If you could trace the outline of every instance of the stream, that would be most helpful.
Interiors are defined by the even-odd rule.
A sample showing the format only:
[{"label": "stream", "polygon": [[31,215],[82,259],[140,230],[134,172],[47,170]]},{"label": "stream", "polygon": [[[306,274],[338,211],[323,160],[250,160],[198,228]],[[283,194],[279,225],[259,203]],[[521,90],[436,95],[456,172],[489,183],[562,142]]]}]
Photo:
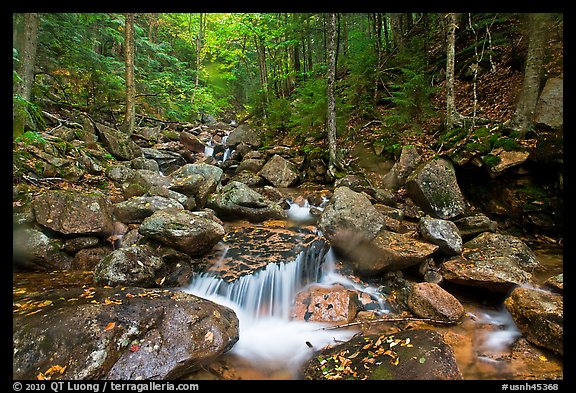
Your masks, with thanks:
[{"label": "stream", "polygon": [[[212,273],[203,273],[195,277],[185,291],[232,308],[238,316],[240,324],[240,338],[233,348],[218,361],[219,379],[231,369],[230,379],[301,379],[299,369],[314,353],[311,347],[319,349],[325,346],[348,340],[354,335],[363,332],[359,326],[327,330],[322,328],[331,325],[290,319],[290,311],[297,293],[312,284],[329,285],[339,284],[369,296],[377,306],[372,312],[377,316],[391,312],[379,287],[369,285],[340,272],[337,266],[346,265],[346,261],[340,261],[331,248],[326,254],[315,258],[305,257],[302,252],[295,260],[268,264],[265,269],[243,276],[233,282],[227,282]],[[443,332],[453,348],[464,379],[514,379],[517,374],[530,373],[538,375],[541,370],[533,367],[549,367],[552,373],[561,371],[562,360],[547,354],[547,364],[532,364],[517,359],[511,362],[511,351],[514,344],[521,335],[504,305],[502,296],[490,296],[457,286],[448,290],[460,300],[466,311],[461,323],[447,327],[414,324],[414,327],[431,328]],[[562,249],[546,247],[533,250],[546,270],[537,279],[538,283],[562,270]],[[311,206],[307,200],[298,204],[289,200],[288,221],[292,224],[314,228],[316,217],[310,213],[311,207],[321,211],[327,199],[319,206]],[[196,373],[192,379],[211,379],[216,378],[209,373]],[[290,190],[294,195],[298,195],[298,190]]]}]

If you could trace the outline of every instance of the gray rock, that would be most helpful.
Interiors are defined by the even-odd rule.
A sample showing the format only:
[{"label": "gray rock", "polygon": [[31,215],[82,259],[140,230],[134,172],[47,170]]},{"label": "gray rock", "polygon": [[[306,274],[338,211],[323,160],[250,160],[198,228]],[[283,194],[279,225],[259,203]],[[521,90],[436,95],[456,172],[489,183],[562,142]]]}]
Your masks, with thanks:
[{"label": "gray rock", "polygon": [[204,207],[206,203],[209,194],[215,192],[223,174],[223,170],[217,166],[206,164],[187,164],[170,173],[172,180],[170,185],[170,189],[184,194],[190,197],[194,197],[197,206]]},{"label": "gray rock", "polygon": [[559,78],[549,78],[546,82],[544,88],[539,97],[537,105],[534,114],[534,123],[558,130],[563,128],[563,79]]},{"label": "gray rock", "polygon": [[296,168],[291,162],[276,154],[266,163],[258,173],[260,175],[276,187],[284,188],[294,186],[299,180],[300,174]]},{"label": "gray rock", "polygon": [[178,202],[172,199],[159,196],[143,196],[139,197],[133,197],[125,201],[114,204],[113,209],[114,217],[118,220],[124,223],[140,223],[147,217],[151,216],[156,211],[168,208],[184,209],[184,207]]},{"label": "gray rock", "polygon": [[201,255],[207,252],[217,243],[222,239],[225,233],[224,229],[221,223],[206,215],[201,213],[178,209],[170,208],[157,211],[149,217],[144,220],[139,228],[140,234],[160,242],[192,256],[196,256]]},{"label": "gray rock", "polygon": [[136,245],[123,248],[114,251],[106,256],[95,266],[94,279],[99,285],[152,287],[156,284],[157,272],[165,267],[161,258],[152,253],[148,248]]},{"label": "gray rock", "polygon": [[121,183],[125,182],[129,180],[134,176],[135,172],[134,168],[130,168],[124,164],[115,164],[108,167],[105,172],[107,177],[114,181],[120,182]]},{"label": "gray rock", "polygon": [[100,123],[95,123],[95,126],[98,132],[99,137],[106,149],[116,158],[122,160],[131,160],[142,155],[141,148],[131,139],[129,135]]},{"label": "gray rock", "polygon": [[57,190],[51,190],[37,196],[33,202],[36,221],[43,226],[65,235],[93,235],[106,237],[112,233],[112,218],[109,204],[104,197],[93,193],[85,194],[76,192]]},{"label": "gray rock", "polygon": [[421,163],[422,159],[414,146],[404,146],[398,161],[396,161],[389,172],[383,177],[383,184],[385,188],[396,190],[405,184],[408,176],[415,170],[417,166]]},{"label": "gray rock", "polygon": [[456,224],[448,220],[436,219],[428,217],[422,217],[419,222],[419,229],[422,236],[428,242],[438,245],[440,251],[449,256],[458,255],[462,250],[463,243]]},{"label": "gray rock", "polygon": [[226,141],[226,147],[236,147],[239,143],[244,143],[253,147],[259,147],[261,144],[261,137],[258,132],[254,130],[249,126],[245,124],[241,124],[235,129],[230,133]]},{"label": "gray rock", "polygon": [[458,228],[460,235],[464,240],[468,240],[484,232],[496,232],[498,228],[498,223],[492,220],[483,213],[480,213],[460,218],[454,221],[454,222]]},{"label": "gray rock", "polygon": [[465,211],[465,201],[457,182],[454,168],[451,162],[442,158],[433,159],[422,164],[409,175],[406,182],[406,187],[409,197],[421,208],[432,217],[444,219],[448,219],[456,217]]},{"label": "gray rock", "polygon": [[138,157],[130,161],[130,164],[133,169],[143,169],[152,171],[157,172],[159,172],[159,167],[158,163],[154,160],[149,158],[142,157]]},{"label": "gray rock", "polygon": [[214,210],[222,219],[244,218],[254,222],[263,221],[269,219],[281,219],[286,218],[286,213],[280,206],[280,205],[269,200],[257,192],[251,189],[245,184],[235,181],[230,181],[227,185],[222,188],[219,193],[211,195],[208,200],[207,206]]},{"label": "gray rock", "polygon": [[64,246],[60,240],[50,238],[39,230],[32,228],[20,227],[13,231],[13,267],[17,270],[37,270],[44,271],[69,269],[72,265],[73,258],[62,250]]},{"label": "gray rock", "polygon": [[162,150],[151,148],[141,148],[142,152],[145,158],[154,159],[158,164],[160,172],[167,175],[173,171],[181,166],[186,164],[186,160],[182,156],[182,155],[176,152],[166,150]]}]

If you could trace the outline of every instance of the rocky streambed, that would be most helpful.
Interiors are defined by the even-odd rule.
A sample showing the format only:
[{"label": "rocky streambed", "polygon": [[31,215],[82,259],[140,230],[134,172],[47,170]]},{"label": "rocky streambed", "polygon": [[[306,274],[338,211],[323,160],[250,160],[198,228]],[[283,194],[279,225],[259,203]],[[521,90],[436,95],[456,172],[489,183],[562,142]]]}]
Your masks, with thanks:
[{"label": "rocky streambed", "polygon": [[[321,178],[326,170],[283,146],[262,150],[258,133],[246,126],[217,125],[172,130],[169,137],[151,129],[127,139],[107,126],[86,122],[82,130],[47,136],[43,145],[20,145],[14,159],[20,181],[14,188],[13,371],[14,379],[207,379],[561,379],[563,375],[563,292],[562,253],[558,244],[548,258],[527,239],[503,230],[501,225],[470,204],[459,187],[452,160],[442,156],[420,161],[409,147],[384,177],[385,188],[373,188],[348,175],[331,185],[304,182]],[[79,132],[85,133],[90,149],[75,138]],[[215,139],[226,144],[218,150]],[[42,166],[43,177],[34,171]]]}]

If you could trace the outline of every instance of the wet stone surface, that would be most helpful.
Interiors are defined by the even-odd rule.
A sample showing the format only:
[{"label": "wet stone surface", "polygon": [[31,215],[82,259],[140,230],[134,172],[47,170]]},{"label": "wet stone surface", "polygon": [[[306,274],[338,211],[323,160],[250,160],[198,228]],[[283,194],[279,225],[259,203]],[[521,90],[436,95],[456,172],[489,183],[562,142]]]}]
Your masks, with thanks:
[{"label": "wet stone surface", "polygon": [[271,263],[286,263],[294,261],[303,250],[308,254],[320,255],[327,253],[328,245],[324,239],[315,234],[313,230],[306,228],[265,227],[253,226],[234,226],[226,229],[227,233],[222,240],[208,253],[203,256],[199,262],[204,267],[204,271],[215,275],[228,282],[232,282],[244,275],[252,274],[264,268]]}]

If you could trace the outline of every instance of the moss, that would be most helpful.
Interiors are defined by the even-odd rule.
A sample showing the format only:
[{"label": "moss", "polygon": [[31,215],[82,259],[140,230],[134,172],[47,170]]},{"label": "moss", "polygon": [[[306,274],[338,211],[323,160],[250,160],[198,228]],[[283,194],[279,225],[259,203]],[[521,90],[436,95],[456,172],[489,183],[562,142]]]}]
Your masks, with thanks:
[{"label": "moss", "polygon": [[490,168],[494,167],[500,163],[501,161],[500,157],[489,154],[484,156],[483,155],[482,159],[486,165],[486,166]]},{"label": "moss", "polygon": [[507,151],[517,151],[522,149],[522,145],[515,140],[507,137],[500,137],[493,142],[493,147],[496,148],[501,147],[505,149]]},{"label": "moss", "polygon": [[536,185],[525,185],[518,189],[517,190],[518,193],[523,194],[528,197],[537,199],[544,198],[548,197],[548,194],[543,188]]}]

